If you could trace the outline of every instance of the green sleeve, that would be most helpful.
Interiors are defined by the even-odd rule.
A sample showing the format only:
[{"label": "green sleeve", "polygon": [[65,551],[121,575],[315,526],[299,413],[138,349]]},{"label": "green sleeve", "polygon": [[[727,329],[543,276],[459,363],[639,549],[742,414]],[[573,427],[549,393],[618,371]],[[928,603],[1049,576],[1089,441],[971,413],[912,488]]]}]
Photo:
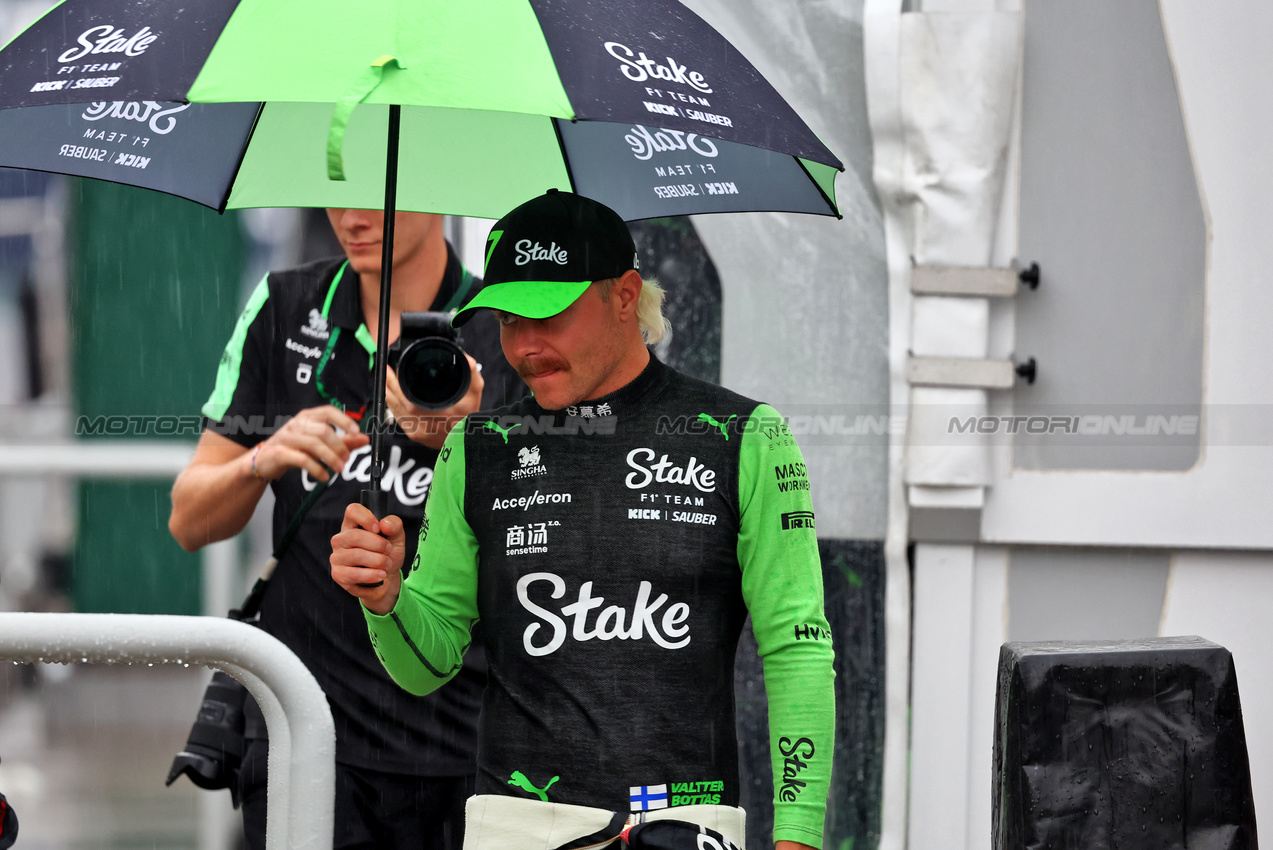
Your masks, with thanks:
[{"label": "green sleeve", "polygon": [[832,761],[834,729],[833,648],[825,615],[820,562],[807,474],[800,450],[781,416],[769,405],[759,405],[748,421],[741,442],[739,489],[741,521],[737,551],[742,571],[742,586],[763,664],[768,706],[775,794],[774,840],[790,840],[821,848]]},{"label": "green sleeve", "polygon": [[477,617],[477,541],[463,511],[465,491],[464,420],[450,432],[440,454],[427,500],[416,557],[393,611],[381,617],[363,608],[374,649],[388,673],[402,688],[414,694],[426,694],[438,688],[457,672],[470,642],[470,630]]},{"label": "green sleeve", "polygon": [[[265,380],[264,370],[269,358],[268,349],[260,343],[273,332],[272,321],[257,322],[258,316],[269,300],[269,277],[267,273],[254,289],[236,322],[235,327],[219,361],[214,389],[201,411],[211,421],[221,422],[226,416],[242,387],[246,387],[251,401],[256,401],[262,393]],[[245,350],[249,350],[249,356],[245,357]]]}]

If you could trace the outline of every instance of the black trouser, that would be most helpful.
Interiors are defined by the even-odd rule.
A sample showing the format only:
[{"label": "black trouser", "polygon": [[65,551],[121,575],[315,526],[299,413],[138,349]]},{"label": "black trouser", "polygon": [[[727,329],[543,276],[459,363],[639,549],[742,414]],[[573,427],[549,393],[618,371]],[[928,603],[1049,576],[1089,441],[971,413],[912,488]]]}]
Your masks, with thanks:
[{"label": "black trouser", "polygon": [[[460,850],[462,844],[465,800],[474,792],[474,777],[419,777],[379,772],[337,763],[333,845],[336,850]],[[265,850],[267,739],[248,739],[240,777],[246,850]]]}]

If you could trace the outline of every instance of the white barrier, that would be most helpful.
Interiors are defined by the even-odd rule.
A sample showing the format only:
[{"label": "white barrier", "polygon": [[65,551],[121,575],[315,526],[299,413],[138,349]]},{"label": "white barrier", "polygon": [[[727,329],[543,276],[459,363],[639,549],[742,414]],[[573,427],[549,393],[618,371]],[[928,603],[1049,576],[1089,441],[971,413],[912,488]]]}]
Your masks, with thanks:
[{"label": "white barrier", "polygon": [[186,663],[219,667],[243,683],[261,706],[269,732],[267,849],[272,850],[326,850],[332,846],[333,810],[335,791],[335,731],[326,697],[308,669],[284,644],[259,629],[224,618],[153,615],[0,613],[0,660],[27,662],[100,663]]},{"label": "white barrier", "polygon": [[[195,444],[175,441],[114,439],[110,440],[48,442],[31,444],[0,444],[0,475],[14,477],[66,476],[72,478],[143,480],[172,480],[185,468],[194,452]],[[242,599],[243,593],[238,575],[236,548],[234,538],[206,545],[201,551],[203,615],[221,617]],[[204,793],[199,795],[197,850],[229,850],[234,846],[235,820],[227,794]]]}]

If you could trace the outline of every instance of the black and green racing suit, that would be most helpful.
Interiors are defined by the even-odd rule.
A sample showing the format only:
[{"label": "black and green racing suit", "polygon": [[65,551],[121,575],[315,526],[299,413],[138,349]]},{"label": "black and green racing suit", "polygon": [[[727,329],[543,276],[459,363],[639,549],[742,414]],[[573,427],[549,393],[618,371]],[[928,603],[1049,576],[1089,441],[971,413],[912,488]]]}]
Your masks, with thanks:
[{"label": "black and green racing suit", "polygon": [[392,678],[413,694],[432,691],[458,670],[474,622],[481,619],[491,671],[480,720],[477,793],[515,795],[626,812],[695,804],[737,805],[739,797],[732,670],[739,633],[749,612],[766,674],[775,794],[775,837],[820,846],[832,760],[834,713],[832,658],[808,481],[801,452],[775,409],[678,373],[653,358],[639,378],[609,396],[561,411],[545,411],[530,398],[488,414],[475,414],[448,436],[428,498],[418,553],[393,612],[383,617],[366,612],[373,645]]}]

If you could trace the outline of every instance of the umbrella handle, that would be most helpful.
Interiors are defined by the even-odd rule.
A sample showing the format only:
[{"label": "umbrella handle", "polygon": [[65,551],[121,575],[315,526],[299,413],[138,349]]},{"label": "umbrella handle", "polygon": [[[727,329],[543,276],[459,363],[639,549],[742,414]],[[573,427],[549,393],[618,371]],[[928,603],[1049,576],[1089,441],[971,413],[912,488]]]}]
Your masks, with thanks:
[{"label": "umbrella handle", "polygon": [[[385,491],[378,489],[363,489],[360,494],[360,504],[369,509],[378,520],[382,518],[389,513],[388,495]],[[382,586],[384,582],[382,580],[374,583],[358,583],[357,587],[372,588]]]}]

